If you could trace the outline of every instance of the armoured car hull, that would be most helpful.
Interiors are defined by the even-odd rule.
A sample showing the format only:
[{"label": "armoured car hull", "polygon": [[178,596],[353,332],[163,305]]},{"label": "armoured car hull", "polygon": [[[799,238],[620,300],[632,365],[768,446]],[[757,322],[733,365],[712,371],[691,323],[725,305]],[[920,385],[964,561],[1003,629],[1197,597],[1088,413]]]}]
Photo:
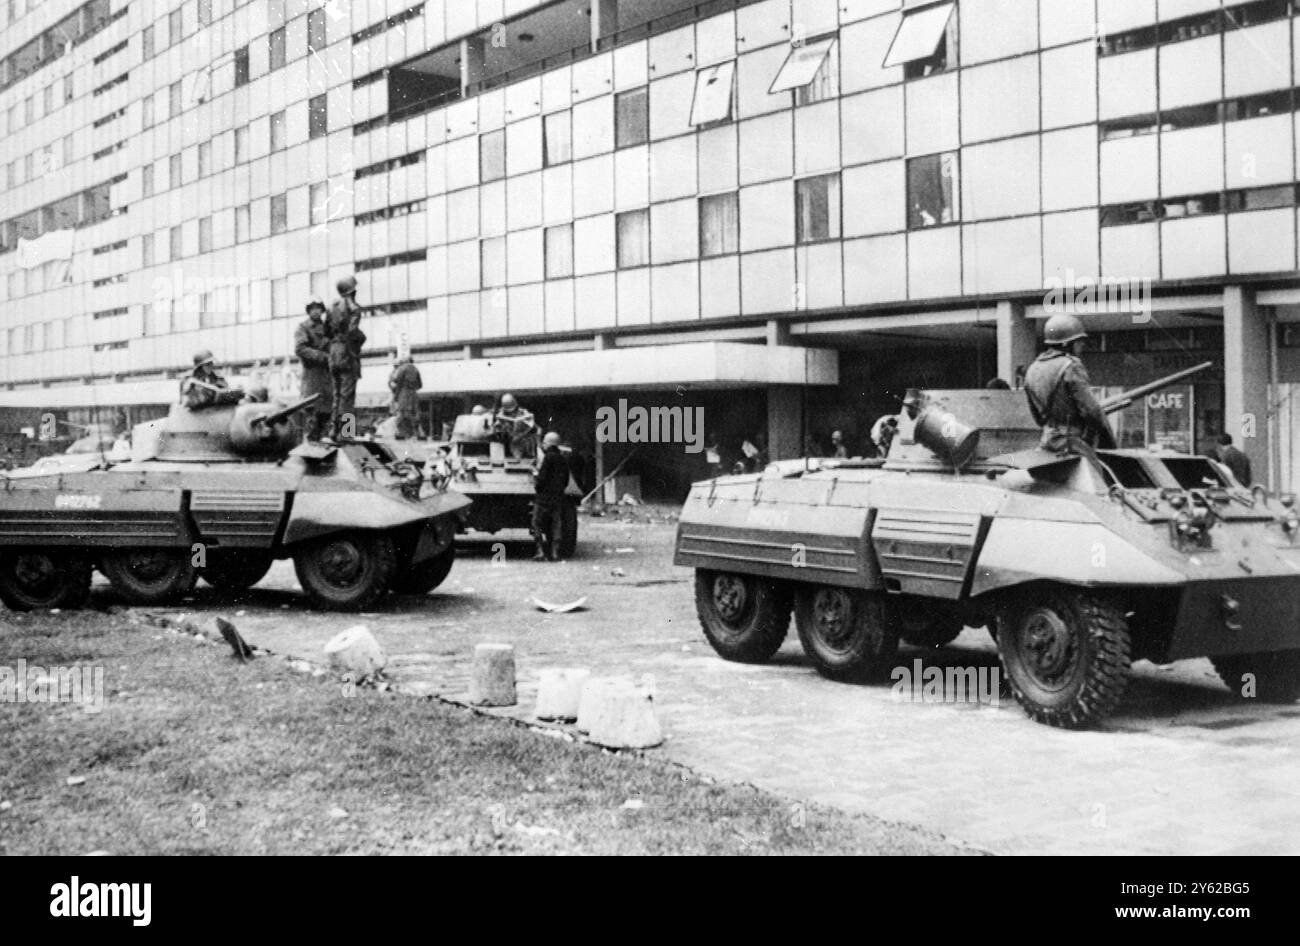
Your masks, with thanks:
[{"label": "armoured car hull", "polygon": [[1097,722],[1117,706],[1131,661],[1212,657],[1230,689],[1286,702],[1300,697],[1300,525],[1292,499],[1245,490],[1225,468],[1206,458],[1123,450],[1099,452],[1098,462],[1042,452],[1021,395],[1010,392],[935,392],[929,403],[974,418],[983,442],[960,472],[913,438],[914,426],[901,416],[902,432],[887,460],[840,464],[814,461],[774,467],[765,473],[696,483],[681,514],[674,561],[697,570],[697,605],[707,636],[724,657],[765,660],[781,645],[793,609],[806,652],[831,677],[860,677],[888,668],[899,640],[940,647],[967,626],[988,626],[996,635],[1007,683],[1030,715],[1047,724],[1075,727]]}]

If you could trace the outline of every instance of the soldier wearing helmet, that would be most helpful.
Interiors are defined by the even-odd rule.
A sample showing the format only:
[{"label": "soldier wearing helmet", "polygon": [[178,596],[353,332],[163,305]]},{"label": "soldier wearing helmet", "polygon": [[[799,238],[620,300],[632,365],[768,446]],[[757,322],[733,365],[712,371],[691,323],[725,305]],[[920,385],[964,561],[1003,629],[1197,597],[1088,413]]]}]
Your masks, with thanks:
[{"label": "soldier wearing helmet", "polygon": [[181,401],[189,410],[194,410],[238,404],[244,397],[243,391],[230,389],[228,382],[215,368],[215,360],[212,352],[208,350],[199,350],[193,357],[193,368],[182,380],[180,388]]},{"label": "soldier wearing helmet", "polygon": [[493,424],[495,437],[506,445],[512,457],[518,459],[532,459],[537,453],[537,428],[533,414],[519,406],[514,394],[506,393],[501,396],[499,409],[495,413]]},{"label": "soldier wearing helmet", "polygon": [[335,438],[342,436],[354,412],[356,387],[361,374],[361,353],[367,337],[360,329],[362,310],[356,300],[357,283],[355,277],[347,276],[338,282],[339,299],[334,303],[327,317],[327,331],[330,339],[329,354],[329,367],[333,391],[332,414],[332,433]]},{"label": "soldier wearing helmet", "polygon": [[305,398],[319,394],[320,398],[310,409],[305,419],[307,440],[319,440],[329,432],[333,392],[333,386],[329,363],[329,336],[326,321],[326,305],[318,296],[312,296],[305,305],[307,317],[295,330],[295,353],[302,366],[301,396]]},{"label": "soldier wearing helmet", "polygon": [[532,529],[537,548],[534,561],[557,561],[563,533],[563,504],[568,501],[565,492],[569,484],[570,472],[567,461],[560,449],[561,437],[557,432],[547,432],[542,442],[543,454],[541,462],[535,474],[535,494],[532,522]]},{"label": "soldier wearing helmet", "polygon": [[1025,387],[1030,409],[1036,423],[1043,427],[1042,447],[1055,452],[1092,456],[1095,448],[1112,449],[1116,446],[1114,435],[1100,405],[1092,393],[1087,372],[1080,357],[1087,334],[1081,322],[1075,317],[1062,314],[1048,320],[1045,330],[1046,350],[1030,365],[1025,378]]}]

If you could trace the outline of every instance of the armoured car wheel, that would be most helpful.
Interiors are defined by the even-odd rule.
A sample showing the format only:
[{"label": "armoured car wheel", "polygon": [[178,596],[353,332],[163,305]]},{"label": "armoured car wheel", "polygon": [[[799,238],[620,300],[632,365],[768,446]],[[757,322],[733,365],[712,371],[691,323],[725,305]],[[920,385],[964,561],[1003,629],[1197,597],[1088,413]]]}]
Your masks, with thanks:
[{"label": "armoured car wheel", "polygon": [[888,607],[883,594],[832,587],[805,586],[796,593],[795,614],[798,633],[804,650],[821,674],[835,680],[863,680],[879,673],[896,652],[898,639],[888,620]]},{"label": "armoured car wheel", "polygon": [[398,594],[423,595],[437,588],[447,577],[455,561],[455,548],[452,544],[444,552],[416,564],[407,565],[404,571],[392,584],[392,590]]},{"label": "armoured car wheel", "polygon": [[1007,602],[998,617],[998,649],[1007,684],[1028,715],[1040,723],[1066,728],[1081,728],[1107,717],[1119,703],[1127,683],[1130,661],[1130,637],[1124,609],[1100,596],[1058,588],[1023,593]]},{"label": "armoured car wheel", "polygon": [[207,565],[202,569],[202,576],[206,582],[216,588],[226,591],[240,591],[250,589],[265,577],[275,561],[269,556],[248,550],[248,552],[209,553]]},{"label": "armoured car wheel", "polygon": [[396,554],[391,536],[380,533],[351,532],[332,535],[308,545],[294,557],[295,570],[300,584],[317,605],[330,610],[359,610],[374,602],[390,588],[396,571]]},{"label": "armoured car wheel", "polygon": [[946,646],[959,636],[964,626],[962,620],[954,614],[941,608],[934,610],[927,609],[926,603],[905,600],[890,600],[890,617],[895,629],[905,643],[917,647],[928,649],[936,649]]},{"label": "armoured car wheel", "polygon": [[102,571],[117,591],[130,601],[137,604],[156,604],[181,596],[192,590],[197,582],[198,572],[191,562],[188,549],[143,548],[127,550],[106,554],[100,563]]},{"label": "armoured car wheel", "polygon": [[[1233,693],[1247,699],[1251,698],[1251,692],[1247,687],[1248,682],[1254,682],[1253,698],[1266,703],[1290,704],[1300,699],[1300,649],[1248,655],[1234,655],[1211,658],[1218,675]],[[1247,675],[1251,675],[1251,680],[1247,680]]]},{"label": "armoured car wheel", "polygon": [[578,519],[577,508],[575,504],[570,502],[564,502],[561,509],[563,530],[561,540],[557,549],[558,556],[563,559],[572,558],[576,551],[577,545]]},{"label": "armoured car wheel", "polygon": [[788,588],[781,584],[753,576],[698,570],[695,579],[696,610],[706,637],[717,653],[731,662],[762,663],[770,659],[780,647],[787,633],[791,612],[791,598]]},{"label": "armoured car wheel", "polygon": [[55,552],[28,550],[12,550],[0,557],[0,598],[11,610],[22,611],[81,607],[88,597],[91,578],[91,567],[85,559]]}]

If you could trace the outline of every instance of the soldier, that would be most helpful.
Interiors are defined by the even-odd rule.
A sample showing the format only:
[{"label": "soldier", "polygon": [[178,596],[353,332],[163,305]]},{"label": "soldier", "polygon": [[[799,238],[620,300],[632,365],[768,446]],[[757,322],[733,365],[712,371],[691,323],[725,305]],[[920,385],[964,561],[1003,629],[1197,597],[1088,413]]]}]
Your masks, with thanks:
[{"label": "soldier", "polygon": [[392,394],[392,411],[396,418],[396,439],[407,439],[416,435],[418,428],[418,394],[422,387],[422,377],[409,355],[398,360],[389,379],[389,387]]},{"label": "soldier", "polygon": [[244,399],[243,391],[230,388],[226,379],[217,372],[214,366],[214,357],[212,351],[201,350],[193,356],[193,368],[181,382],[180,391],[182,403],[191,410],[196,410],[238,404]]},{"label": "soldier", "polygon": [[844,440],[843,432],[839,430],[834,430],[831,436],[832,450],[832,457],[838,459],[847,459],[849,455]]},{"label": "soldier", "polygon": [[892,446],[893,441],[899,431],[899,422],[896,415],[885,415],[877,420],[871,431],[871,439],[881,457],[887,457]]},{"label": "soldier", "polygon": [[354,421],[356,386],[361,374],[361,354],[366,338],[360,327],[362,311],[355,298],[357,286],[355,277],[349,276],[340,280],[337,285],[340,298],[334,304],[327,318],[327,332],[329,339],[329,366],[333,387],[332,420],[332,435],[337,439],[341,437],[350,420]]},{"label": "soldier", "polygon": [[543,456],[541,464],[535,474],[535,496],[532,521],[532,529],[537,547],[534,561],[557,561],[563,533],[563,504],[568,501],[565,494],[570,478],[569,466],[560,449],[561,436],[555,432],[548,432],[543,439]]},{"label": "soldier", "polygon": [[1234,446],[1231,434],[1224,433],[1219,438],[1217,447],[1210,452],[1210,456],[1228,467],[1234,477],[1242,486],[1249,487],[1253,484],[1253,473],[1250,461],[1246,454]]},{"label": "soldier", "polygon": [[512,457],[516,459],[534,459],[537,449],[537,430],[533,414],[521,408],[512,393],[502,394],[499,409],[496,414],[494,422],[494,431],[497,437],[508,446]]},{"label": "soldier", "polygon": [[297,328],[295,334],[295,353],[302,366],[301,396],[305,398],[318,394],[322,397],[310,407],[305,422],[305,435],[307,440],[318,441],[330,431],[333,392],[329,358],[329,339],[326,321],[326,306],[319,297],[313,296],[306,304],[307,317]]},{"label": "soldier", "polygon": [[1092,393],[1087,372],[1080,358],[1087,335],[1080,320],[1068,315],[1057,315],[1048,320],[1045,330],[1046,350],[1031,364],[1026,374],[1025,387],[1030,409],[1035,422],[1043,427],[1042,447],[1053,452],[1093,457],[1096,448],[1112,449],[1116,446],[1114,435],[1100,405]]}]

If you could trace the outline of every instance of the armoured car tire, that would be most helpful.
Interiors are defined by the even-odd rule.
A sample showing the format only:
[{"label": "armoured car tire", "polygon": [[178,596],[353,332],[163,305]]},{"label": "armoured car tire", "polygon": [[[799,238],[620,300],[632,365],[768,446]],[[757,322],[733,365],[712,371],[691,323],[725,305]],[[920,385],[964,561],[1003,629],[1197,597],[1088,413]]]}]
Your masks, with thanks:
[{"label": "armoured car tire", "polygon": [[274,559],[268,555],[250,551],[244,552],[209,553],[208,563],[202,570],[202,576],[207,583],[218,589],[226,591],[240,591],[250,589],[264,578],[274,563]]},{"label": "armoured car tire", "polygon": [[41,550],[12,549],[0,556],[0,600],[13,611],[23,611],[82,607],[88,598],[91,580],[91,566],[84,558]]},{"label": "armoured car tire", "polygon": [[567,559],[572,558],[577,548],[578,516],[576,504],[569,502],[564,502],[561,508],[561,514],[563,518],[563,530],[561,539],[556,552],[560,558]]},{"label": "armoured car tire", "polygon": [[945,646],[957,638],[964,628],[964,623],[955,615],[944,610],[932,611],[926,610],[925,603],[891,600],[889,604],[889,616],[897,633],[906,644],[925,649],[937,649]]},{"label": "armoured car tire", "polygon": [[191,592],[197,582],[198,571],[191,562],[188,549],[143,548],[115,551],[104,555],[100,563],[100,569],[119,593],[134,604],[153,604],[165,602]]},{"label": "armoured car tire", "polygon": [[827,586],[803,586],[795,593],[795,617],[798,634],[805,652],[823,676],[840,681],[860,681],[879,675],[897,651],[898,636],[891,626],[888,604],[884,594]]},{"label": "armoured car tire", "polygon": [[769,660],[782,645],[788,630],[792,605],[789,589],[782,584],[753,576],[697,569],[695,580],[695,597],[697,614],[706,637],[717,653],[729,661],[745,663],[763,663]]},{"label": "armoured car tire", "polygon": [[455,548],[453,544],[439,554],[416,564],[408,564],[401,575],[392,582],[392,591],[397,594],[414,595],[427,594],[439,586],[448,576],[455,561]]},{"label": "armoured car tire", "polygon": [[360,610],[371,604],[389,590],[397,570],[395,548],[391,537],[385,533],[347,532],[331,535],[308,544],[294,556],[295,571],[301,586],[317,605],[328,610]]},{"label": "armoured car tire", "polygon": [[1286,704],[1293,703],[1300,699],[1300,649],[1247,655],[1230,655],[1211,658],[1212,662],[1219,676],[1233,693],[1243,699],[1251,698],[1246,689],[1246,674],[1252,675],[1254,687],[1253,698],[1265,703]]},{"label": "armoured car tire", "polygon": [[1107,717],[1119,703],[1128,681],[1131,647],[1124,609],[1103,597],[1086,592],[1057,588],[1024,591],[1007,600],[998,616],[998,651],[1007,685],[1026,713],[1037,722],[1068,729],[1083,728]]}]

